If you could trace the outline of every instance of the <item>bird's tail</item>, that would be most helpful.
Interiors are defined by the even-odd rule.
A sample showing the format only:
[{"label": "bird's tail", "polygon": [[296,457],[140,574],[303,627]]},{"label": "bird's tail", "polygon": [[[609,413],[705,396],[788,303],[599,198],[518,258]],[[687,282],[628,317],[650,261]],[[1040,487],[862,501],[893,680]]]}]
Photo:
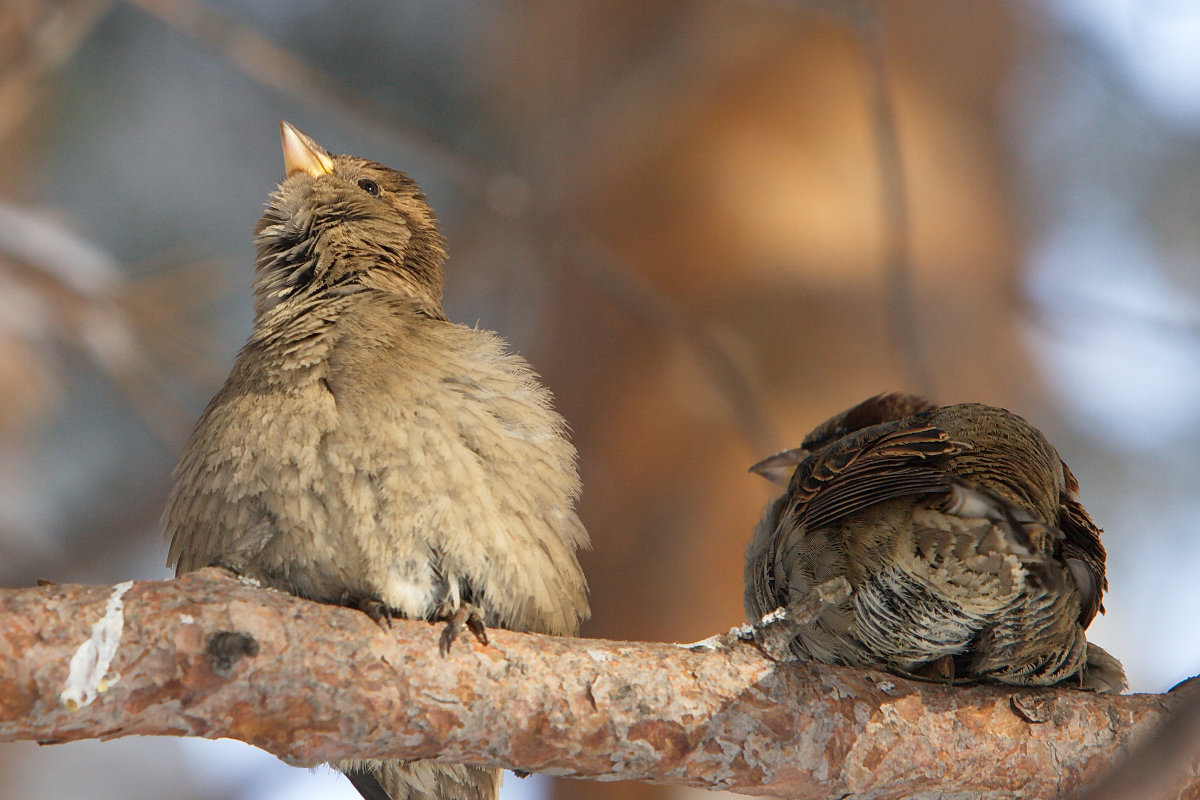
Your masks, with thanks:
[{"label": "bird's tail", "polygon": [[350,781],[365,800],[497,800],[501,781],[501,771],[462,765],[436,763],[431,761],[407,761],[343,760],[335,765]]}]

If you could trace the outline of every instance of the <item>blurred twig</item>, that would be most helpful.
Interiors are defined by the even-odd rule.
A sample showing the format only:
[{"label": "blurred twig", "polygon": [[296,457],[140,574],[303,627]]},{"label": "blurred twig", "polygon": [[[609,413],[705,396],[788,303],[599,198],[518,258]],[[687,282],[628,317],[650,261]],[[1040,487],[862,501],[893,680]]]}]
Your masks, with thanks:
[{"label": "blurred twig", "polygon": [[[580,210],[580,200],[597,182],[605,180],[612,163],[629,159],[627,150],[645,147],[650,130],[664,124],[664,114],[686,115],[679,87],[685,81],[694,104],[706,104],[717,74],[732,61],[750,52],[753,46],[748,37],[723,29],[718,33],[709,15],[686,15],[666,30],[655,46],[640,50],[641,57],[623,61],[619,76],[588,97],[556,97],[555,112],[560,132],[557,142],[557,157],[541,162],[533,177],[541,195],[532,210],[537,219],[528,221],[551,261],[569,270],[663,340],[678,342],[694,356],[751,454],[778,450],[780,439],[770,419],[762,393],[743,362],[714,332],[713,328],[692,309],[652,285],[601,242],[585,223],[589,216]],[[701,50],[697,44],[721,36],[720,58],[710,50]],[[576,86],[581,82],[577,75],[564,82]],[[577,71],[577,54],[569,53],[571,61]]]},{"label": "blurred twig", "polygon": [[910,220],[905,177],[892,95],[889,85],[883,47],[883,3],[879,0],[784,0],[792,8],[826,13],[847,25],[856,36],[862,57],[867,88],[867,99],[880,182],[880,207],[883,232],[883,255],[885,299],[892,347],[902,360],[916,391],[927,396],[935,396],[936,387],[920,341],[910,244]]},{"label": "blurred twig", "polygon": [[112,6],[111,0],[71,0],[70,2],[45,4],[49,11],[27,41],[27,53],[0,77],[0,143],[4,143],[26,118],[39,96],[38,89],[42,80],[68,62],[91,31]]},{"label": "blurred twig", "polygon": [[[148,426],[168,447],[176,448],[189,428],[193,412],[167,390],[167,379],[187,376],[182,366],[204,360],[185,344],[198,339],[188,328],[183,307],[213,294],[209,283],[195,280],[195,269],[171,270],[146,284],[128,281],[108,254],[47,215],[0,203],[0,274],[24,293],[25,313],[37,320],[13,331],[30,342],[42,337],[77,349],[101,369],[126,396]],[[154,291],[165,284],[167,291]],[[211,264],[203,272],[211,274]]]},{"label": "blurred twig", "polygon": [[929,396],[936,394],[933,378],[921,347],[910,247],[910,219],[905,178],[892,95],[888,84],[882,39],[882,10],[873,3],[856,2],[848,4],[862,54],[867,82],[867,93],[880,182],[880,198],[883,232],[885,294],[889,324],[893,338],[892,345],[903,360],[917,392]]},{"label": "blurred twig", "polygon": [[710,381],[727,402],[732,419],[752,453],[773,452],[779,448],[780,437],[765,410],[766,404],[760,390],[741,362],[695,313],[657,290],[626,269],[598,243],[581,233],[571,237],[570,252],[562,254],[563,263],[592,286],[664,338],[678,340],[691,350],[709,376]]}]

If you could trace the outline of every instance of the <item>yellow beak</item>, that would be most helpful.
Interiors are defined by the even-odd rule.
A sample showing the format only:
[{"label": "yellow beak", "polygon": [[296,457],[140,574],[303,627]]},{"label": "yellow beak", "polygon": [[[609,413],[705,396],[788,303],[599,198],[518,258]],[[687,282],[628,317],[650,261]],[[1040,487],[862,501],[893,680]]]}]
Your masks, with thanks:
[{"label": "yellow beak", "polygon": [[333,170],[333,162],[329,153],[311,138],[286,121],[281,121],[280,125],[286,178],[298,172],[304,172],[313,177],[331,174]]}]

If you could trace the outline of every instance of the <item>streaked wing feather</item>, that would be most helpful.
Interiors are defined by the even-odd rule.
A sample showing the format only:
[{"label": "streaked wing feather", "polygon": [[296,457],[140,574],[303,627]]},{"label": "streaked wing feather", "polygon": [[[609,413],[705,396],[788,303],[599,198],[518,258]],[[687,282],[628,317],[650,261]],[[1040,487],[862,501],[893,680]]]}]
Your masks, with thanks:
[{"label": "streaked wing feather", "polygon": [[819,528],[857,511],[875,504],[910,495],[944,493],[950,490],[951,484],[945,475],[934,470],[909,468],[871,474],[853,474],[853,480],[841,480],[830,484],[825,491],[817,494],[803,511],[803,523],[807,529]]},{"label": "streaked wing feather", "polygon": [[947,433],[928,424],[900,421],[873,426],[809,455],[797,468],[791,486],[793,504],[789,512],[798,524],[810,529],[831,523],[837,519],[880,502],[908,495],[947,492],[951,485],[948,477],[930,465],[930,460],[954,454],[966,449],[966,445],[952,441]]}]

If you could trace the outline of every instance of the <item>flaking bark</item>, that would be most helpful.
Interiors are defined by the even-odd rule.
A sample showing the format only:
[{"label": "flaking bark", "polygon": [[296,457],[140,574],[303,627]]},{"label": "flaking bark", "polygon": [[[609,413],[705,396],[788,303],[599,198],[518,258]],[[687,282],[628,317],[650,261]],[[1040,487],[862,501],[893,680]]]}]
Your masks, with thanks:
[{"label": "flaking bark", "polygon": [[[747,643],[714,652],[694,652],[676,645],[559,638],[492,630],[490,647],[463,636],[445,658],[438,654],[440,627],[398,619],[385,631],[360,612],[312,603],[284,593],[246,586],[211,568],[173,580],[107,587],[59,585],[0,592],[0,741],[56,742],[135,735],[230,737],[257,745],[294,764],[309,765],[344,757],[443,758],[447,761],[580,777],[640,780],[801,798],[1000,797],[1061,797],[1098,781],[1133,740],[1143,737],[1198,689],[1155,695],[1100,696],[1069,689],[1017,690],[999,687],[952,687],[910,682],[886,674],[812,664],[776,663]],[[1194,760],[1182,784],[1165,797],[1200,790]]]}]

